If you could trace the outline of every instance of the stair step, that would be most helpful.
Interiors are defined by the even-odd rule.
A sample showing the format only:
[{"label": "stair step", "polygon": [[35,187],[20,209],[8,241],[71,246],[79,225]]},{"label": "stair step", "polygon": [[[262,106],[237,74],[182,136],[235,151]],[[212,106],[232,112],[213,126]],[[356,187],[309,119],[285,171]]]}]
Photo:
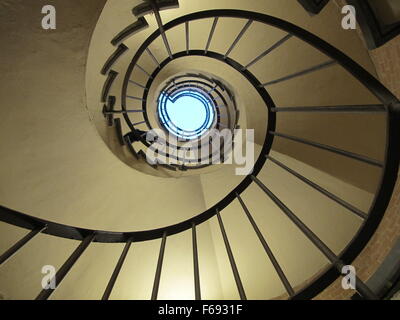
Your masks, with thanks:
[{"label": "stair step", "polygon": [[101,98],[101,102],[105,103],[109,94],[109,92],[114,81],[118,75],[118,72],[114,71],[115,70],[110,70],[108,74],[108,76],[104,84],[102,91]]},{"label": "stair step", "polygon": [[154,164],[150,163],[147,159],[147,157],[143,150],[140,150],[138,153],[139,157],[143,159],[143,161],[144,159],[146,163],[155,169],[157,169],[157,165],[156,163]]},{"label": "stair step", "polygon": [[116,46],[128,38],[145,29],[149,26],[145,18],[144,17],[140,17],[137,21],[127,27],[119,33],[112,39],[111,44],[115,46]]},{"label": "stair step", "polygon": [[104,65],[101,71],[101,74],[106,75],[113,65],[125,52],[129,50],[129,49],[126,45],[122,44],[121,43],[118,47],[111,55],[107,60]]},{"label": "stair step", "polygon": [[125,141],[123,137],[122,130],[121,119],[119,118],[115,118],[114,121],[115,129],[117,136],[119,142],[122,146],[125,145]]},{"label": "stair step", "polygon": [[130,139],[128,135],[126,135],[125,134],[124,139],[126,143],[126,145],[128,149],[135,159],[139,160],[139,156],[135,149],[134,148]]},{"label": "stair step", "polygon": [[[145,2],[143,3],[138,5],[132,9],[132,14],[138,18],[142,17],[153,12],[151,4],[149,2]],[[158,7],[159,11],[163,11],[163,10],[179,8],[179,1],[177,0],[155,0]]]},{"label": "stair step", "polygon": [[116,101],[116,97],[114,96],[109,96],[108,99],[108,103],[106,104],[104,104],[103,109],[102,111],[104,116],[107,120],[108,127],[113,125],[113,114],[111,113],[106,114],[107,112],[111,112],[115,109],[114,108]]}]

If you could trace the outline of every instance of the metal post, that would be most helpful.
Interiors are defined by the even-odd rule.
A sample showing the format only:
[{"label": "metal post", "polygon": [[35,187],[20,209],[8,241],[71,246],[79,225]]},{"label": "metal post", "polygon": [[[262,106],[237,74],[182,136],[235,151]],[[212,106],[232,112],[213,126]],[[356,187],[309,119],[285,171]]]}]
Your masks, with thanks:
[{"label": "metal post", "polygon": [[283,271],[270,248],[261,232],[245,204],[238,193],[235,194],[251,224],[266,252],[279,277],[287,292],[290,298],[295,294],[293,289]]},{"label": "metal post", "polygon": [[39,227],[34,229],[17,242],[5,252],[0,256],[0,266],[4,263],[11,257],[20,249],[33,238],[38,234],[44,231],[47,227],[45,226],[43,227]]},{"label": "metal post", "polygon": [[137,97],[127,95],[126,97],[131,99],[141,101],[146,101],[144,99]]},{"label": "metal post", "polygon": [[133,113],[142,113],[145,111],[143,110],[115,110],[113,111],[108,111],[104,112],[105,115],[116,114]]},{"label": "metal post", "polygon": [[200,283],[199,262],[199,258],[197,250],[197,241],[196,230],[196,226],[193,222],[192,225],[192,233],[193,253],[193,258],[194,278],[194,291],[195,299],[197,300],[201,300]]},{"label": "metal post", "polygon": [[291,169],[272,157],[268,155],[267,158],[280,167],[290,173],[297,178],[308,185],[321,193],[332,200],[339,204],[360,217],[364,219],[368,219],[368,215],[350,204],[347,202],[336,196],[320,186],[308,179]]},{"label": "metal post", "polygon": [[163,260],[165,250],[167,235],[168,234],[164,233],[162,239],[159,255],[157,267],[152,291],[151,300],[157,300],[157,298],[159,287],[161,275]]},{"label": "metal post", "polygon": [[366,163],[375,166],[383,168],[383,164],[379,161],[372,159],[368,158],[368,157],[350,152],[337,148],[319,143],[304,139],[272,131],[269,131],[272,135],[290,140],[307,145],[327,151],[341,155],[346,157]]},{"label": "metal post", "polygon": [[200,278],[199,272],[198,251],[197,244],[196,227],[196,226],[193,222],[192,227],[192,233],[193,253],[194,274],[195,299],[196,300],[201,300]]},{"label": "metal post", "polygon": [[254,59],[242,69],[243,71],[246,70],[257,62],[271,52],[279,47],[293,36],[290,34],[289,34],[287,35],[277,42],[271,47],[262,53],[257,57]]},{"label": "metal post", "polygon": [[138,64],[135,65],[135,66],[144,73],[151,79],[152,79],[152,76],[149,74],[151,73],[149,73],[142,67]]},{"label": "metal post", "polygon": [[148,89],[144,86],[145,85],[139,84],[139,83],[132,80],[128,80],[129,82],[133,84],[146,90]]},{"label": "metal post", "polygon": [[[94,239],[96,234],[87,235],[80,244],[70,256],[67,260],[57,272],[54,279],[57,285],[58,286],[82,254],[87,248]],[[35,300],[47,300],[50,295],[52,294],[55,289],[50,288],[48,289],[43,289],[39,294]]]},{"label": "metal post", "polygon": [[218,221],[223,238],[226,249],[231,266],[234,277],[241,300],[246,300],[246,296],[245,293],[240,277],[235,261],[225,230],[222,219],[221,218],[220,213],[218,209],[216,209]]},{"label": "metal post", "polygon": [[[251,178],[269,197],[282,211],[302,232],[327,258],[337,270],[341,273],[342,271],[342,267],[344,264],[334,252],[314,233],[274,194],[256,177],[252,175]],[[361,280],[357,279],[358,287],[356,284],[356,290],[361,290],[358,292],[368,299],[378,299],[374,294]]]},{"label": "metal post", "polygon": [[212,38],[216,28],[217,23],[219,18],[217,17],[215,17],[210,32],[206,47],[205,52],[205,54],[207,54],[209,47],[211,43]]},{"label": "metal post", "polygon": [[244,34],[250,26],[251,25],[253,21],[252,20],[248,20],[247,22],[236,38],[235,40],[228,50],[224,56],[224,59],[228,58],[227,57],[232,51],[243,36]]},{"label": "metal post", "polygon": [[189,54],[190,41],[189,32],[189,23],[187,20],[185,23],[185,27],[186,43],[186,53]]},{"label": "metal post", "polygon": [[331,66],[335,65],[337,62],[333,60],[331,60],[312,67],[296,73],[280,78],[276,80],[265,83],[260,86],[264,87],[275,84],[285,81],[301,76],[324,69]]},{"label": "metal post", "polygon": [[153,11],[155,15],[156,21],[158,25],[163,41],[170,59],[172,59],[172,53],[167,39],[162,21],[160,14],[159,9],[155,0],[148,0],[150,3],[152,7]]},{"label": "metal post", "polygon": [[126,243],[124,248],[118,261],[113,272],[108,284],[102,297],[102,300],[108,300],[112,291],[118,276],[125,260],[131,245],[133,239],[129,239]]},{"label": "metal post", "polygon": [[382,113],[386,112],[385,106],[380,104],[375,104],[373,105],[352,105],[330,106],[319,106],[311,107],[307,106],[291,107],[282,107],[272,108],[271,111],[276,112],[299,112],[322,113]]},{"label": "metal post", "polygon": [[160,64],[159,62],[149,48],[146,48],[146,52],[147,52],[154,62],[158,67],[159,68],[160,68]]},{"label": "metal post", "polygon": [[141,124],[146,123],[146,121],[143,121],[135,123],[132,124],[133,126],[137,126]]}]

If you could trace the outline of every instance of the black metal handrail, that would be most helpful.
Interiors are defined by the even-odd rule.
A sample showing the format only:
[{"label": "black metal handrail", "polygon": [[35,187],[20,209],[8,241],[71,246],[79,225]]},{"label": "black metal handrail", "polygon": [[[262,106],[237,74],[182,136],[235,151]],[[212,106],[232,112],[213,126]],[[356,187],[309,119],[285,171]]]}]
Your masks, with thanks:
[{"label": "black metal handrail", "polygon": [[[151,299],[157,299],[165,249],[168,236],[192,229],[195,293],[196,300],[201,297],[199,275],[199,264],[197,252],[196,226],[213,217],[217,217],[240,297],[246,299],[244,290],[220,212],[235,200],[239,202],[255,231],[291,299],[311,298],[324,289],[338,277],[342,266],[351,263],[365,246],[375,231],[386,210],[396,181],[400,156],[400,136],[399,132],[400,102],[381,83],[350,58],[323,40],[303,29],[286,21],[270,16],[258,13],[238,10],[211,10],[186,15],[163,25],[156,9],[157,21],[160,27],[139,48],[128,68],[122,90],[122,110],[126,111],[126,90],[135,66],[145,72],[137,63],[141,55],[156,38],[162,35],[169,55],[169,61],[185,56],[204,56],[222,61],[242,74],[254,87],[264,101],[268,110],[268,121],[266,135],[260,156],[255,163],[253,173],[245,177],[239,185],[216,204],[199,215],[177,224],[152,230],[128,232],[115,232],[85,229],[63,225],[26,215],[0,206],[0,219],[8,223],[32,230],[34,230],[0,257],[0,263],[9,258],[38,232],[83,241],[57,273],[58,284],[91,242],[123,242],[127,243],[104,294],[102,298],[108,298],[131,243],[161,238],[162,239]],[[378,190],[369,212],[365,213],[319,186],[315,183],[274,159],[269,155],[274,139],[279,134],[275,132],[276,117],[279,112],[325,112],[316,106],[312,109],[296,108],[292,110],[276,107],[265,87],[334,65],[339,64],[350,73],[381,101],[382,106],[364,106],[358,110],[355,106],[329,107],[329,112],[385,112],[387,117],[387,142],[384,162],[380,162],[346,151],[279,133],[280,138],[286,138],[363,162],[381,168],[382,172]],[[229,52],[221,54],[209,50],[210,37],[205,50],[190,50],[189,31],[190,22],[195,20],[213,18],[215,25],[220,17],[245,19],[247,22],[231,46],[230,51],[237,45],[244,33],[252,22],[260,22],[280,29],[308,43],[331,58],[328,62],[279,79],[262,84],[247,68],[228,57]],[[342,253],[338,256],[325,244],[261,181],[256,177],[268,159],[289,172],[305,183],[364,219],[362,227]],[[330,268],[310,284],[296,292],[292,287],[241,197],[240,194],[253,182],[260,187],[275,204],[330,261]],[[185,25],[186,50],[175,54],[170,51],[165,32],[181,24]],[[364,298],[371,299],[377,298],[363,282],[358,279],[356,289]],[[38,299],[45,299],[51,294],[52,290],[44,290],[39,294]],[[281,45],[291,37],[287,36],[266,53]],[[168,60],[159,64],[159,69],[166,65]],[[126,112],[122,113],[129,125]],[[258,57],[250,63],[259,61]]]},{"label": "black metal handrail", "polygon": [[[153,129],[150,123],[149,119],[147,115],[147,104],[149,89],[152,85],[154,80],[158,74],[171,60],[168,58],[163,61],[164,62],[159,63],[157,68],[155,70],[150,76],[143,93],[142,103],[143,117],[146,124],[149,130]],[[210,92],[207,93],[207,95],[211,95],[211,91],[217,94],[217,98],[212,98],[213,100],[218,99],[222,101],[222,105],[226,107],[227,105],[227,101],[219,91],[220,88],[222,91],[227,93],[235,108],[236,108],[235,102],[229,91],[223,84],[218,81],[214,79],[209,79],[201,74],[197,75],[191,75],[187,74],[186,76],[196,77],[201,79],[214,82],[216,84],[212,89],[210,86]],[[149,143],[144,135],[139,139],[145,147],[151,148],[151,143]],[[126,121],[129,121],[128,125],[134,133],[137,130],[127,114],[125,118]],[[180,161],[182,160],[173,155],[168,153],[160,152],[160,156],[161,155]],[[201,164],[199,165],[194,165],[190,166],[190,169],[196,169],[205,167],[206,166]],[[166,141],[167,146],[171,146],[179,150],[182,149],[178,146],[175,146]],[[215,108],[220,121],[220,112],[219,108]],[[203,81],[196,81],[199,83],[209,86],[208,84]],[[218,121],[217,125],[217,129],[220,129],[221,124]],[[177,88],[180,83],[175,83],[175,88]],[[237,125],[238,119],[238,115],[235,115]],[[213,157],[210,155],[210,159]],[[197,161],[201,163],[201,160]]]},{"label": "black metal handrail", "polygon": [[[231,116],[227,108],[227,100],[220,91],[220,88],[224,93],[229,91],[219,83],[214,86],[212,86],[204,80],[186,80],[176,81],[175,77],[173,80],[169,81],[169,85],[167,84],[161,91],[168,95],[174,95],[176,92],[187,89],[195,89],[200,91],[212,101],[214,105],[216,116],[216,123],[215,125],[216,129],[220,129],[222,119],[226,118],[228,124],[231,120]],[[191,147],[176,145],[167,140],[163,140],[162,138],[158,137],[157,143],[161,141],[168,147],[179,150],[185,150],[190,151],[195,149],[199,149],[204,146],[209,144],[208,142],[200,143],[193,143]],[[194,162],[189,160],[189,163],[193,163],[188,169],[204,168],[204,165],[197,165],[195,162],[201,163],[204,160],[209,160],[214,158],[215,154],[211,154],[205,158],[199,158]],[[158,154],[167,158],[171,158],[179,161],[183,161],[178,156],[158,150]],[[139,139],[145,146],[155,151],[151,143],[149,143],[148,138],[145,134]],[[153,130],[146,115],[147,114],[145,101],[146,95],[143,100],[143,111],[145,112],[144,117],[149,129]],[[228,114],[224,117],[221,113],[221,106],[225,109]],[[238,123],[238,115],[236,111],[233,117],[234,117],[234,122]],[[199,77],[196,75],[191,75],[187,74],[186,76],[179,76],[179,78],[188,77]],[[224,145],[221,145],[219,152],[224,151]],[[221,101],[220,103],[217,103],[217,99]],[[201,79],[207,78],[200,76]],[[216,95],[216,97],[212,95],[212,93]],[[208,163],[210,166],[212,163]],[[232,103],[234,105],[233,100]]]},{"label": "black metal handrail", "polygon": [[[146,111],[146,103],[149,90],[155,78],[156,78],[163,68],[176,59],[187,56],[206,56],[223,62],[227,64],[237,71],[243,74],[258,92],[265,104],[271,106],[271,108],[275,108],[272,99],[264,88],[262,88],[261,83],[247,70],[243,71],[244,66],[232,59],[216,52],[208,51],[206,55],[203,50],[188,50],[172,54],[172,59],[168,57],[160,63],[160,66],[156,68],[152,74],[148,74],[149,78],[145,87],[148,89],[143,90],[142,107],[145,111],[143,115],[148,127],[151,128]],[[149,41],[154,34],[148,38],[138,50],[132,61],[136,60],[135,64],[131,63],[126,74],[123,86],[123,91],[121,99],[121,108],[126,111],[126,98],[127,86],[130,82],[132,72],[134,67],[138,67],[137,61],[140,59],[141,54],[138,55],[139,52],[143,53],[153,40]],[[275,114],[268,108],[268,128],[273,128],[275,124]],[[130,119],[128,113],[122,113],[128,126],[132,132],[138,131],[137,129]],[[146,140],[146,136],[141,138],[142,143],[148,147],[151,147],[150,143]],[[273,136],[268,133],[265,139],[272,142]],[[225,88],[226,93],[231,96],[231,99],[235,105],[232,95],[229,90]],[[214,79],[213,81],[217,83],[219,87],[225,87]],[[173,155],[166,154],[166,156],[176,159]],[[195,166],[192,168],[202,168],[204,165]],[[237,120],[235,124],[233,129],[237,128]],[[221,124],[217,129],[224,128]],[[133,64],[132,70],[130,69]]]},{"label": "black metal handrail", "polygon": [[[228,124],[234,117],[234,123],[232,130],[236,128],[239,115],[236,108],[236,104],[230,90],[224,86],[221,82],[215,79],[211,79],[201,74],[189,74],[175,77],[168,82],[161,91],[171,94],[181,89],[188,88],[193,86],[203,91],[205,95],[210,97],[214,104],[217,117],[216,129],[218,130],[224,127],[228,128],[231,126],[226,126],[220,122],[225,118],[221,114],[221,107],[227,110],[227,120]],[[146,133],[139,135],[136,126],[127,116],[130,122],[128,125],[134,129],[130,133],[139,137],[136,141],[140,141],[144,146],[154,151],[157,151],[158,155],[166,158],[165,162],[168,162],[168,159],[173,159],[174,161],[183,162],[183,166],[172,164],[169,166],[164,166],[168,169],[180,169],[184,170],[191,169],[201,169],[209,166],[214,163],[215,156],[218,152],[211,154],[207,157],[194,160],[183,159],[176,155],[156,149],[148,139]],[[156,68],[149,78],[148,83],[144,86],[138,85],[135,81],[129,80],[129,82],[143,88],[143,97],[140,99],[142,103],[142,109],[137,112],[142,111],[145,123],[150,131],[154,129],[151,125],[147,113],[147,104],[149,88],[158,74],[170,60],[167,59],[161,63],[154,57],[156,61]],[[171,144],[170,141],[159,138],[158,143],[161,139],[167,147],[178,150],[188,149],[194,151],[195,147],[187,147]],[[231,115],[228,111],[228,97],[234,110],[234,115]],[[201,80],[177,81],[183,78],[197,78]],[[227,150],[222,144],[219,152]],[[209,87],[207,93],[201,86]],[[200,144],[197,147],[198,149],[204,145]],[[214,86],[210,85],[214,82]],[[223,97],[225,93],[227,97]],[[121,113],[125,113],[122,109]],[[192,86],[192,83],[197,84]],[[233,149],[230,146],[229,150]],[[219,103],[216,101],[222,101]]]}]

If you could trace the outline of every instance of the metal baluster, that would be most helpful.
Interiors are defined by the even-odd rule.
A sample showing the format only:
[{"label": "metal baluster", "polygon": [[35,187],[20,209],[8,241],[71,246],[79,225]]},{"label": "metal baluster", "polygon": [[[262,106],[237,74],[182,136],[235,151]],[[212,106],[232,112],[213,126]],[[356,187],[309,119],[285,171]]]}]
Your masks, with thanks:
[{"label": "metal baluster", "polygon": [[268,49],[262,53],[254,59],[248,64],[244,67],[243,67],[242,71],[246,70],[257,62],[271,52],[279,47],[293,36],[290,34],[288,34]]},{"label": "metal baluster", "polygon": [[270,132],[272,135],[290,140],[307,145],[327,151],[334,153],[366,163],[375,166],[379,167],[383,167],[383,163],[373,159],[371,159],[362,155],[357,154],[343,150],[337,148],[322,144],[310,141],[305,139],[299,138],[284,134],[271,131]]},{"label": "metal baluster", "polygon": [[146,123],[146,121],[142,121],[140,122],[134,123],[131,125],[135,126]]},{"label": "metal baluster", "polygon": [[107,111],[103,113],[106,115],[113,114],[119,114],[123,113],[121,114],[128,113],[142,113],[145,111],[143,110],[115,110],[111,111]]},{"label": "metal baluster", "polygon": [[214,34],[218,20],[220,18],[216,17],[213,22],[210,32],[206,47],[205,52],[206,55],[208,51],[208,50],[212,40],[212,38]]},{"label": "metal baluster", "polygon": [[320,64],[312,67],[293,74],[280,78],[279,79],[264,83],[265,84],[260,85],[260,87],[264,87],[268,86],[282,82],[298,77],[318,71],[334,65],[338,62],[332,60]]},{"label": "metal baluster", "polygon": [[293,175],[308,185],[326,196],[337,203],[341,205],[347,209],[360,217],[364,219],[367,219],[368,215],[345,201],[334,195],[325,189],[308,179],[291,169],[272,157],[268,155],[267,158],[280,167]]},{"label": "metal baluster", "polygon": [[135,65],[135,66],[144,73],[151,79],[152,79],[152,76],[149,74],[151,73],[149,73],[142,67],[138,64]]},{"label": "metal baluster", "polygon": [[154,55],[150,50],[149,48],[146,48],[146,52],[147,52],[154,62],[158,67],[159,68],[161,67],[159,62]]},{"label": "metal baluster", "polygon": [[246,300],[246,296],[245,293],[240,277],[235,261],[225,230],[222,219],[221,218],[220,213],[218,209],[216,209],[217,216],[220,228],[223,238],[225,246],[231,266],[234,277],[241,300]]},{"label": "metal baluster", "polygon": [[151,298],[151,300],[157,300],[157,298],[159,287],[161,275],[163,261],[165,249],[167,234],[164,232],[162,239],[157,266],[154,282],[153,287]]},{"label": "metal baluster", "polygon": [[[314,233],[274,194],[256,177],[252,175],[251,178],[269,197],[282,211],[302,232],[327,258],[336,268],[340,273],[344,264],[334,252]],[[357,279],[356,286],[356,290],[364,297],[368,299],[377,299],[376,295],[364,284],[361,280]]]},{"label": "metal baluster", "polygon": [[128,80],[129,82],[133,84],[146,90],[148,89],[145,87],[145,86],[138,83],[132,80]]},{"label": "metal baluster", "polygon": [[0,266],[4,263],[11,257],[20,249],[38,234],[44,231],[47,227],[45,226],[43,227],[39,227],[32,230],[30,232],[17,242],[0,256]]},{"label": "metal baluster", "polygon": [[199,269],[198,252],[197,243],[196,226],[193,222],[192,225],[192,235],[193,251],[193,255],[194,275],[195,300],[201,300],[200,278]]},{"label": "metal baluster", "polygon": [[161,35],[162,38],[168,54],[170,59],[172,59],[172,53],[167,39],[162,21],[157,3],[156,4],[155,0],[148,0],[152,7],[153,11],[155,15],[156,21],[158,25]]},{"label": "metal baluster", "polygon": [[238,35],[233,43],[228,50],[224,56],[224,59],[226,59],[229,54],[230,54],[242,37],[247,30],[249,28],[253,21],[252,20],[248,20],[248,21]]},{"label": "metal baluster", "polygon": [[293,289],[283,271],[270,248],[261,232],[245,204],[238,193],[235,194],[251,224],[266,252],[279,277],[287,292],[291,298],[295,293]]},{"label": "metal baluster", "polygon": [[189,54],[190,41],[189,32],[189,23],[187,20],[185,23],[185,27],[186,43],[186,53]]},{"label": "metal baluster", "polygon": [[102,300],[108,300],[110,296],[118,276],[120,272],[127,255],[129,250],[132,243],[132,239],[129,239],[126,243],[119,259],[117,263],[110,279],[104,293],[102,297]]},{"label": "metal baluster", "polygon": [[[87,248],[94,239],[96,234],[87,235],[80,244],[57,272],[54,279],[57,286],[59,286],[62,281],[67,274],[82,254]],[[43,289],[37,297],[36,300],[47,300],[52,293],[55,289],[50,288],[48,289]]]},{"label": "metal baluster", "polygon": [[359,105],[325,106],[318,106],[284,107],[280,107],[272,108],[271,111],[276,112],[295,112],[293,113],[299,112],[322,113],[383,113],[387,111],[384,105],[376,104],[374,105]]},{"label": "metal baluster", "polygon": [[141,101],[146,101],[144,99],[137,97],[127,95],[126,97],[131,99]]}]

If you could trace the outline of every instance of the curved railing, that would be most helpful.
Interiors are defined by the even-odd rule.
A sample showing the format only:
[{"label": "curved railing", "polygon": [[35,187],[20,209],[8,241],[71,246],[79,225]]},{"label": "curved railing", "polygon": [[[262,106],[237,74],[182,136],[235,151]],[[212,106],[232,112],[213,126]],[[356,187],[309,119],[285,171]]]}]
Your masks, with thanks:
[{"label": "curved railing", "polygon": [[[217,80],[209,78],[204,75],[187,73],[187,74],[174,77],[168,81],[160,91],[163,98],[159,102],[164,103],[172,96],[181,91],[187,90],[202,93],[209,101],[214,111],[215,116],[215,120],[211,127],[218,130],[223,129],[228,129],[233,130],[237,128],[239,117],[233,97],[229,90],[222,83]],[[141,134],[137,140],[152,151],[157,151],[158,155],[164,157],[161,161],[168,163],[170,158],[182,163],[180,165],[173,163],[171,166],[188,169],[198,169],[206,167],[213,164],[213,160],[217,155],[222,155],[220,158],[224,159],[223,155],[224,151],[229,152],[231,148],[224,149],[224,144],[219,149],[207,156],[194,159],[187,158],[183,159],[177,155],[162,151],[151,145],[155,134],[152,130],[156,129],[150,123],[148,115],[147,105],[148,91],[157,75],[153,73],[143,93],[142,104],[143,117],[147,127],[148,131]],[[189,152],[197,149],[198,151],[208,143],[201,135],[200,137],[191,142],[187,145],[188,140],[179,138],[179,142],[183,142],[183,145],[179,145],[178,141],[171,142],[158,136],[158,144],[161,140],[167,147],[177,151],[182,150]],[[158,128],[160,128],[167,134],[168,132],[165,128],[162,121],[158,121]],[[130,122],[129,126],[134,128],[133,133],[138,131],[128,117]],[[232,105],[232,111],[230,111],[228,105]],[[130,79],[128,83],[133,83]],[[159,72],[162,69],[158,67]],[[159,112],[152,110],[155,113]]]},{"label": "curved railing", "polygon": [[[161,36],[169,56],[152,74],[145,71],[149,76],[149,83],[160,70],[173,60],[187,56],[207,57],[221,61],[243,75],[253,86],[263,100],[268,111],[268,119],[266,135],[260,156],[255,163],[253,172],[249,175],[220,201],[202,213],[185,221],[158,229],[132,232],[114,232],[84,229],[55,223],[33,217],[2,207],[0,208],[1,220],[32,231],[0,257],[0,263],[4,262],[38,233],[79,240],[82,242],[56,274],[58,285],[70,269],[91,242],[122,242],[126,244],[102,298],[108,300],[131,243],[161,238],[161,245],[151,298],[156,300],[161,276],[164,253],[168,237],[186,230],[192,230],[194,271],[193,275],[196,300],[201,298],[201,290],[199,270],[201,266],[198,256],[196,232],[196,226],[216,215],[239,294],[241,299],[246,299],[246,295],[224,225],[221,212],[234,201],[238,201],[259,239],[278,275],[290,299],[308,299],[315,296],[341,275],[342,266],[350,264],[364,248],[378,226],[386,210],[396,181],[400,155],[399,111],[400,107],[399,101],[377,80],[359,65],[343,53],[315,35],[293,24],[278,18],[259,13],[237,10],[214,10],[198,12],[181,17],[163,25],[155,2],[150,0],[159,27],[138,49],[129,66],[125,76],[122,92],[122,114],[133,133],[137,130],[129,120],[126,104],[127,91],[134,69],[144,72],[137,63],[140,57],[154,40]],[[381,169],[381,179],[373,202],[368,212],[364,212],[272,157],[269,153],[276,136],[358,161]],[[356,235],[342,252],[338,256],[285,205],[284,201],[276,196],[257,176],[267,161],[271,161],[303,182],[362,219],[363,223]],[[330,268],[307,286],[295,291],[240,195],[252,183],[258,186],[266,195],[315,246],[330,261]],[[276,118],[284,112],[329,113],[377,113],[386,115],[386,128],[387,132],[385,158],[382,162],[351,152],[298,137],[292,136],[276,131]],[[314,72],[318,72],[335,64],[340,65],[381,101],[381,105],[359,106],[295,107],[288,108],[276,106],[265,88]],[[247,68],[264,58],[271,52],[293,37],[303,40],[326,55],[330,59],[324,63],[267,83],[261,83]],[[286,31],[287,35],[244,67],[229,57],[229,53],[240,43],[240,39],[254,21]],[[210,52],[209,45],[219,18],[245,19],[246,23],[226,53]],[[189,27],[191,22],[203,19],[215,19],[205,50],[190,50]],[[183,37],[187,47],[185,51],[174,53],[170,50],[166,32],[182,24],[186,27]],[[361,296],[367,299],[379,298],[358,278],[355,287]],[[37,299],[45,299],[49,297],[53,289],[41,291]],[[110,88],[110,75],[116,76],[110,68],[105,86]],[[150,86],[144,85],[143,90],[148,92]],[[108,95],[103,92],[103,101],[107,100]],[[106,112],[113,112],[109,107]]]}]

